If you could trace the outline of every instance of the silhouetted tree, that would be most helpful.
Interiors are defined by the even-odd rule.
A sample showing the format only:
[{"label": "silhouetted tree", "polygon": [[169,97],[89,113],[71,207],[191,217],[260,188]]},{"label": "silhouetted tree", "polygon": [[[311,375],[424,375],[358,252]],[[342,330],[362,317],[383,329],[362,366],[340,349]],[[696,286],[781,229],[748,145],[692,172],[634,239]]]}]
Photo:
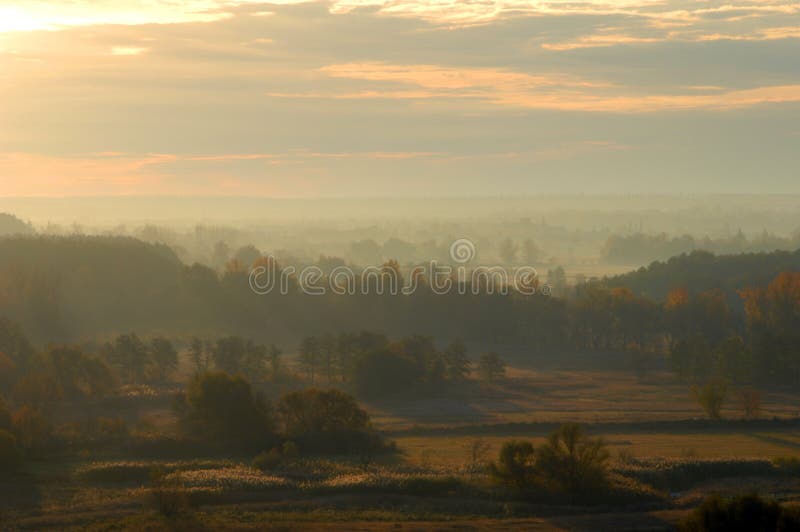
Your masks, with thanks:
[{"label": "silhouetted tree", "polygon": [[150,353],[156,376],[160,380],[164,380],[174,373],[178,366],[178,355],[173,345],[167,338],[162,337],[158,337],[151,340],[150,345]]},{"label": "silhouetted tree", "polygon": [[496,481],[518,490],[524,491],[533,484],[535,475],[535,451],[533,446],[530,442],[522,440],[512,440],[504,443],[501,448],[497,462],[490,463],[489,470],[492,477]]},{"label": "silhouetted tree", "polygon": [[470,365],[470,361],[467,355],[467,350],[463,341],[456,339],[444,350],[444,358],[446,366],[447,377],[451,380],[463,380],[468,376],[471,370]]},{"label": "silhouetted tree", "polygon": [[478,367],[479,373],[482,379],[488,382],[492,382],[505,375],[506,368],[504,362],[497,353],[491,352],[481,356],[479,360]]},{"label": "silhouetted tree", "polygon": [[272,439],[274,432],[274,421],[269,403],[254,394],[250,384],[242,377],[229,375],[222,372],[211,372],[196,375],[191,379],[185,393],[176,399],[176,411],[180,417],[182,429],[190,435],[213,442],[217,441],[246,446],[263,446]]},{"label": "silhouetted tree", "polygon": [[697,401],[710,418],[716,420],[721,419],[721,411],[727,396],[728,386],[724,380],[718,379],[712,379],[702,386],[693,388],[693,393]]},{"label": "silhouetted tree", "polygon": [[203,341],[196,337],[193,337],[190,342],[189,351],[189,355],[196,373],[201,373],[206,371],[209,369],[210,361],[210,354]]},{"label": "silhouetted tree", "polygon": [[113,365],[120,369],[127,381],[137,383],[142,381],[149,361],[149,352],[146,345],[142,342],[136,334],[131,333],[118,336],[114,342],[106,345],[105,350],[107,359]]},{"label": "silhouetted tree", "polygon": [[572,494],[585,494],[602,488],[606,480],[607,464],[610,456],[602,439],[588,437],[582,427],[576,424],[565,424],[551,434],[545,443],[536,450],[536,469],[547,483],[556,488]]}]

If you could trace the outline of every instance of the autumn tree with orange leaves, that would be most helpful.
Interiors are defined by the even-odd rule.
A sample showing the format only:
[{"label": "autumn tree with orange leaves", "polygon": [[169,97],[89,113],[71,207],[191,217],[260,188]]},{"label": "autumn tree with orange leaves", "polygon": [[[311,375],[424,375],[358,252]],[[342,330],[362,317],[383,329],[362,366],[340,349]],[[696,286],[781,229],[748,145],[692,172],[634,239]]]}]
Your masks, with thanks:
[{"label": "autumn tree with orange leaves", "polygon": [[739,292],[744,304],[751,347],[756,359],[756,368],[761,378],[796,384],[800,383],[800,272],[782,272],[765,288],[748,288]]}]

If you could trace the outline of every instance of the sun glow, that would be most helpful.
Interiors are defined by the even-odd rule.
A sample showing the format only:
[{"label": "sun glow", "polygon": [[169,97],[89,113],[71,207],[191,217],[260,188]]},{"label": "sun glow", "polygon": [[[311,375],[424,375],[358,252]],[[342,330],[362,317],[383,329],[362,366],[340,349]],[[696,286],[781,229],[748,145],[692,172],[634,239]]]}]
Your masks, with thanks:
[{"label": "sun glow", "polygon": [[76,26],[85,26],[107,24],[131,25],[159,23],[208,22],[226,18],[231,15],[222,9],[224,4],[215,0],[194,0],[182,3],[158,1],[146,2],[139,0],[112,2],[100,5],[88,2],[60,3],[49,1],[39,2],[23,8],[14,6],[0,6],[0,33],[27,31],[54,30]]},{"label": "sun glow", "polygon": [[16,7],[0,7],[0,32],[31,31],[49,29],[49,25],[32,14]]}]

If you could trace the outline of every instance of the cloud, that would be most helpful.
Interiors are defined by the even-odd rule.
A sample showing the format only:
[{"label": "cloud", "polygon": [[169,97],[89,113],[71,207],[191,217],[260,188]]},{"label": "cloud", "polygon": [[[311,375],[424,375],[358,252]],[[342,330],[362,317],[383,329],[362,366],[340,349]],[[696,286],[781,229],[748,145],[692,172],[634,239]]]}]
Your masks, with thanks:
[{"label": "cloud", "polygon": [[139,55],[147,51],[148,49],[144,47],[128,46],[115,46],[111,48],[111,54],[121,56],[132,56]]},{"label": "cloud", "polygon": [[[793,186],[798,110],[800,5],[782,0],[507,1],[405,0],[264,3],[229,0],[0,1],[0,10],[14,8],[14,18],[0,19],[0,98],[12,104],[0,106],[0,190],[4,193],[176,192],[217,191],[275,195],[389,193],[401,182],[419,190],[480,192],[494,189],[487,176],[509,189],[629,186],[650,175],[693,191],[706,182],[749,184],[754,176],[771,175],[778,185]],[[49,31],[3,31],[3,24],[21,29],[48,26]],[[147,154],[171,154],[170,160]]]},{"label": "cloud", "polygon": [[654,37],[639,37],[621,34],[600,34],[581,37],[573,41],[558,43],[544,43],[541,45],[543,49],[558,51],[586,48],[648,43],[662,42],[662,39]]},{"label": "cloud", "polygon": [[289,196],[306,194],[313,191],[313,186],[306,182],[302,172],[292,169],[273,180],[253,179],[237,163],[257,163],[263,169],[273,165],[313,166],[313,161],[322,159],[376,161],[396,161],[420,158],[442,158],[444,154],[429,152],[310,152],[304,149],[291,152],[270,154],[135,154],[120,152],[103,152],[63,156],[18,152],[0,153],[0,189],[3,196],[70,196],[93,195],[184,194],[190,188],[192,194],[252,194],[268,196]]},{"label": "cloud", "polygon": [[[741,90],[718,89],[712,94],[696,94],[697,86],[688,87],[693,93],[663,94],[637,93],[632,89],[601,81],[583,79],[563,74],[537,75],[493,69],[460,69],[430,65],[391,65],[382,63],[334,64],[319,70],[335,78],[346,78],[386,84],[386,88],[375,87],[359,91],[328,94],[314,93],[309,94],[271,93],[274,97],[292,98],[377,99],[411,100],[420,99],[472,99],[495,105],[533,109],[625,113],[645,113],[682,110],[724,110],[773,103],[788,103],[800,101],[800,84],[758,87]],[[396,84],[414,86],[418,88],[398,89]],[[710,86],[699,86],[706,91]]]}]

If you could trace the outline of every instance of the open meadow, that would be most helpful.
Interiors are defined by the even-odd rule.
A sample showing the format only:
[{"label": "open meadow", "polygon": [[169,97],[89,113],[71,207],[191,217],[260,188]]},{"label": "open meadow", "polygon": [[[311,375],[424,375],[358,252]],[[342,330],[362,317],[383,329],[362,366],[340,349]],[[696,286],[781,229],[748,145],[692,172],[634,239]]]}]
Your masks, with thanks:
[{"label": "open meadow", "polygon": [[[779,387],[765,392],[759,418],[745,420],[734,401],[725,407],[722,420],[707,420],[687,387],[668,372],[656,371],[642,377],[622,370],[577,369],[563,370],[508,367],[506,379],[490,384],[470,379],[444,397],[382,399],[364,403],[376,430],[392,442],[394,451],[372,456],[288,457],[263,466],[246,454],[221,455],[217,450],[183,446],[174,437],[175,415],[169,403],[176,387],[131,387],[126,396],[94,406],[96,412],[113,411],[123,416],[131,431],[98,447],[84,441],[55,464],[52,457],[32,461],[22,470],[0,480],[0,517],[3,529],[172,530],[403,530],[672,530],[710,493],[738,494],[742,483],[791,507],[800,503],[800,421],[795,410],[800,394]],[[507,441],[525,439],[538,448],[563,423],[580,422],[591,437],[601,437],[609,453],[609,493],[590,504],[558,497],[518,499],[491,481],[487,468]],[[78,422],[83,414],[65,406],[63,415]]]}]

